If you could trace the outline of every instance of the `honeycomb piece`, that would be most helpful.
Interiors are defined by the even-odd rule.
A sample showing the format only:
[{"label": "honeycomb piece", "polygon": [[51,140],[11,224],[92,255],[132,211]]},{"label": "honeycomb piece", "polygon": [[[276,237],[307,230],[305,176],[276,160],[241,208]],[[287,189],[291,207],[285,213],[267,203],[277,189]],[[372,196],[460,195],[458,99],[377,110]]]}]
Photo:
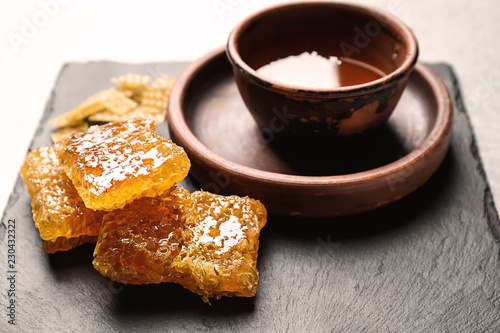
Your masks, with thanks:
[{"label": "honeycomb piece", "polygon": [[[138,103],[142,103],[142,96],[145,89],[151,81],[151,77],[144,75],[134,74],[130,73],[116,78],[111,78],[110,81],[120,85],[119,89],[123,91],[127,91],[127,95],[133,100]],[[127,120],[133,118],[126,118],[128,119],[116,120],[113,121],[122,121]]]},{"label": "honeycomb piece", "polygon": [[130,98],[131,98],[138,103],[142,103],[143,95],[144,91],[148,88],[146,87],[139,87],[132,90],[131,89],[131,94]]},{"label": "honeycomb piece", "polygon": [[190,167],[190,162],[183,149],[157,134],[152,120],[141,118],[137,118],[124,122],[91,127],[86,133],[79,133],[63,139],[54,145],[54,149],[66,173],[73,183],[86,206],[94,210],[111,210],[121,208],[134,200],[145,196],[154,197],[159,195],[186,177]]},{"label": "honeycomb piece", "polygon": [[202,191],[193,192],[191,204],[185,207],[185,241],[178,256],[173,260],[172,267],[182,278],[176,281],[191,291],[207,298],[219,298],[223,296],[237,296],[250,297],[255,295],[258,281],[258,272],[256,268],[259,244],[259,235],[267,220],[267,214],[265,208],[259,201],[246,197],[230,196],[226,197]]},{"label": "honeycomb piece", "polygon": [[105,110],[117,114],[124,114],[134,109],[138,106],[137,102],[128,97],[126,93],[118,89],[112,88],[97,93],[88,98],[80,105],[74,109],[55,118],[50,120],[49,123],[60,128],[80,126],[86,118],[98,112]]},{"label": "honeycomb piece", "polygon": [[81,104],[72,110],[66,113],[62,114],[55,118],[50,120],[49,123],[60,128],[67,127],[73,127],[82,124],[83,120],[93,114],[100,111],[105,109],[105,106],[101,102],[101,98],[107,95],[111,89],[107,90],[101,91],[93,95],[87,99]]},{"label": "honeycomb piece", "polygon": [[178,255],[182,241],[182,208],[190,193],[175,186],[157,198],[144,197],[136,200],[122,209],[115,210],[106,215],[103,224],[94,252],[95,258],[93,262],[94,267],[102,274],[118,282],[132,284],[139,284],[158,283],[171,280],[172,271],[168,268],[174,257]]},{"label": "honeycomb piece", "polygon": [[89,127],[87,123],[83,123],[78,126],[72,127],[65,127],[55,131],[51,133],[51,138],[53,143],[57,142],[63,138],[75,133],[81,132],[85,132],[88,128]]},{"label": "honeycomb piece", "polygon": [[112,78],[109,80],[113,83],[119,84],[121,87],[133,90],[134,89],[147,86],[151,80],[151,77],[144,75],[129,73],[128,74],[120,76],[121,77]]},{"label": "honeycomb piece", "polygon": [[168,282],[176,282],[207,300],[212,297],[233,296],[251,297],[255,295],[258,281],[258,273],[256,265],[260,231],[266,222],[266,210],[259,201],[235,196],[225,197],[205,192],[196,192],[191,195],[185,190],[174,187],[168,192],[157,198],[140,198],[122,209],[110,212],[104,219],[103,226],[94,253],[94,267],[104,275],[120,283],[141,284]]},{"label": "honeycomb piece", "polygon": [[117,87],[116,90],[119,91],[125,95],[126,97],[131,98],[132,98],[134,91],[135,90],[127,88],[121,87]]},{"label": "honeycomb piece", "polygon": [[104,107],[104,109],[109,111],[115,114],[125,114],[136,108],[139,105],[134,100],[128,97],[122,92],[117,89],[111,89],[106,91],[108,92],[104,94],[100,97],[100,102]]},{"label": "honeycomb piece", "polygon": [[[39,230],[41,238],[46,241],[53,242],[59,239],[74,239],[71,243],[72,248],[79,245],[86,236],[93,237],[98,236],[104,212],[87,209],[75,188],[64,172],[54,152],[52,147],[42,147],[30,152],[21,168],[21,176],[32,199],[31,203],[35,225]],[[79,242],[78,237],[82,237]]]},{"label": "honeycomb piece", "polygon": [[140,101],[139,112],[143,114],[146,117],[154,120],[156,124],[163,122],[167,113],[167,109],[168,99],[173,86],[176,82],[175,78],[166,75],[162,75],[154,80],[150,86],[145,87],[139,92],[134,92],[134,98]]},{"label": "honeycomb piece", "polygon": [[164,121],[166,117],[167,112],[167,108],[160,110],[161,109],[139,107],[137,111],[138,111],[138,113],[144,115],[142,116],[152,120],[157,124],[158,124]]},{"label": "honeycomb piece", "polygon": [[144,113],[154,115],[160,115],[164,118],[166,116],[168,100],[168,96],[162,88],[154,87],[147,87],[143,93],[140,108]]},{"label": "honeycomb piece", "polygon": [[164,93],[168,96],[176,81],[176,79],[172,77],[162,74],[161,76],[154,80],[151,86],[155,88],[159,88],[163,90]]},{"label": "honeycomb piece", "polygon": [[119,115],[107,110],[104,110],[94,114],[89,117],[89,121],[98,122],[122,122],[136,118],[140,117],[141,118],[145,118],[153,120],[157,124],[163,122],[166,115],[166,111],[162,114],[154,113],[150,112],[148,109],[144,110],[140,107],[125,114]]}]

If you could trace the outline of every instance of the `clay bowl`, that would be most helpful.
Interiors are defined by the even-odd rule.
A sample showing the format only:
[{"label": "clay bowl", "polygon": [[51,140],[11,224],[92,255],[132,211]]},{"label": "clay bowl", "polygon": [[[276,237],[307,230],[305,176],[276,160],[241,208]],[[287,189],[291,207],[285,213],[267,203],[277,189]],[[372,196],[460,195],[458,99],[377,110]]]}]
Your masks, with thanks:
[{"label": "clay bowl", "polygon": [[[261,11],[247,18],[236,26],[229,36],[226,52],[232,67],[236,83],[247,108],[250,112],[264,135],[275,138],[300,140],[353,135],[381,125],[388,119],[396,106],[406,85],[409,75],[417,61],[418,51],[417,41],[408,27],[399,19],[378,9],[338,3],[318,2],[304,2],[280,5]],[[342,59],[351,59],[377,68],[386,75],[373,81],[330,89],[294,86],[274,80],[257,72],[258,68],[274,60],[306,52],[315,52],[326,57],[334,55]]]},{"label": "clay bowl", "polygon": [[408,84],[393,114],[385,125],[352,138],[343,138],[344,144],[339,147],[332,145],[325,147],[310,145],[301,150],[294,146],[282,150],[262,139],[259,130],[238,93],[231,67],[222,47],[193,62],[178,78],[169,98],[167,120],[172,140],[184,148],[191,161],[190,176],[197,180],[205,190],[226,195],[248,196],[261,200],[270,214],[310,217],[326,217],[355,214],[368,211],[393,203],[419,188],[433,175],[445,157],[450,141],[452,129],[453,110],[446,88],[440,78],[427,65],[417,64],[409,77]]}]

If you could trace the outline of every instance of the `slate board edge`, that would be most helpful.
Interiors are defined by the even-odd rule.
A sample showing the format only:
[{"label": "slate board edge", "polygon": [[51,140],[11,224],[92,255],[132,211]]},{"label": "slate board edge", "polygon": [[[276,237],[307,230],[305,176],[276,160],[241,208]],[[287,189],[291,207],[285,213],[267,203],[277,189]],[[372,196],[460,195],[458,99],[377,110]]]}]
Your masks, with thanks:
[{"label": "slate board edge", "polygon": [[455,112],[461,112],[465,117],[467,121],[467,125],[471,133],[471,138],[470,151],[476,162],[476,168],[478,172],[484,180],[485,184],[483,197],[484,207],[484,214],[486,218],[492,235],[496,242],[500,244],[500,220],[499,216],[488,179],[479,150],[474,129],[463,99],[461,86],[458,78],[452,66],[445,63],[437,63],[429,66],[434,70],[435,66],[446,66],[450,74],[450,78],[452,82],[453,91],[447,90],[454,105]]}]

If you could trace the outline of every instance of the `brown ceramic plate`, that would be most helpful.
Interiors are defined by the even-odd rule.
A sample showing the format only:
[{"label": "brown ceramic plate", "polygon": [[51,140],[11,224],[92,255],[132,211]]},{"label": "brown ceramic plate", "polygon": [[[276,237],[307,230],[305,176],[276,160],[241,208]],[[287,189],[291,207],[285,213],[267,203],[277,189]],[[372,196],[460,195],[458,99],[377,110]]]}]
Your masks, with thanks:
[{"label": "brown ceramic plate", "polygon": [[396,109],[386,125],[357,137],[333,143],[329,142],[294,147],[278,146],[272,140],[272,133],[261,133],[246,108],[238,92],[226,54],[221,48],[192,63],[179,77],[170,97],[168,119],[171,135],[174,141],[185,148],[192,162],[191,175],[201,183],[207,190],[224,194],[235,194],[260,199],[272,214],[319,217],[354,214],[374,209],[391,203],[414,191],[428,180],[440,165],[448,149],[451,135],[452,107],[446,88],[438,76],[429,67],[418,63],[409,79],[408,85]]}]

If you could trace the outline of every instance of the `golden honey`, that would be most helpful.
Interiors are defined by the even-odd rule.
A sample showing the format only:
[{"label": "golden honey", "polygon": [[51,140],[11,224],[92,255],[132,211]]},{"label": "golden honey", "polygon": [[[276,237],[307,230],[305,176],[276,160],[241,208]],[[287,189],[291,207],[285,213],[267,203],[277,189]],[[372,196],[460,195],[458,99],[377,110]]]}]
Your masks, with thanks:
[{"label": "golden honey", "polygon": [[104,275],[120,283],[139,284],[170,282],[175,282],[207,299],[225,296],[255,296],[259,276],[256,267],[260,231],[265,224],[267,218],[264,206],[256,200],[234,196],[226,197],[201,191],[190,194],[183,189],[175,188],[158,198],[142,198],[120,210],[113,211],[106,215],[94,254],[94,267]]},{"label": "golden honey", "polygon": [[190,166],[190,162],[184,150],[156,133],[153,121],[149,119],[137,118],[124,122],[91,127],[86,133],[79,133],[63,139],[55,144],[54,148],[64,170],[75,186],[86,206],[94,210],[112,210],[122,208],[136,199],[147,196],[152,197],[160,195],[187,176]]},{"label": "golden honey", "polygon": [[[65,250],[80,245],[79,237],[96,237],[99,233],[104,212],[100,211],[94,211],[86,207],[73,185],[66,175],[51,147],[43,147],[30,152],[21,168],[21,176],[32,198],[31,202],[34,222],[40,233],[42,239],[49,242],[59,241],[50,246],[50,252]],[[63,239],[74,239],[70,243],[66,242],[64,246],[59,249],[58,244],[62,244]]]}]

